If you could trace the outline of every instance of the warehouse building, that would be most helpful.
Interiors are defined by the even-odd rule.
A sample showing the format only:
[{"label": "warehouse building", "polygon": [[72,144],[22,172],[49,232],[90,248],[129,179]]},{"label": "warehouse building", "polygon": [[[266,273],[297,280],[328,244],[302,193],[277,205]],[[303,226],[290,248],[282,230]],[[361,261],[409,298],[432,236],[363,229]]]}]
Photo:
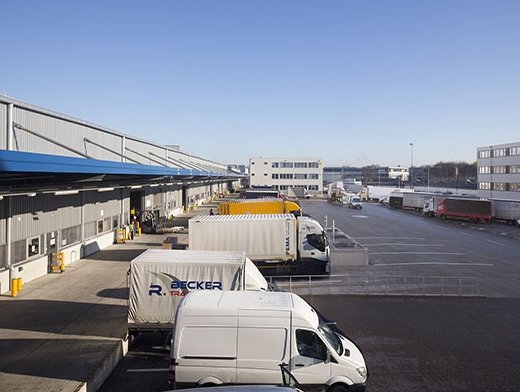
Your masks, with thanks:
[{"label": "warehouse building", "polygon": [[9,291],[13,279],[20,278],[27,282],[48,273],[53,254],[59,253],[64,256],[65,264],[71,263],[114,243],[114,230],[138,218],[144,229],[154,230],[157,224],[186,210],[192,209],[237,186],[241,177],[228,171],[226,165],[183,153],[175,146],[163,146],[81,120],[57,113],[0,95],[0,294]]},{"label": "warehouse building", "polygon": [[485,198],[520,200],[520,142],[489,146],[477,147],[477,163],[478,171],[477,175],[478,187],[478,196]]}]

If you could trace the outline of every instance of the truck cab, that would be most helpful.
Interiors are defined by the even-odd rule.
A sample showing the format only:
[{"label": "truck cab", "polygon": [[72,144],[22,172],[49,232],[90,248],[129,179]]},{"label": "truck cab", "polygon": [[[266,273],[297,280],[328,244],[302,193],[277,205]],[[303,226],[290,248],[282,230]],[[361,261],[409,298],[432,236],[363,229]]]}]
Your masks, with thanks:
[{"label": "truck cab", "polygon": [[302,273],[315,273],[320,274],[325,273],[329,273],[330,268],[329,264],[330,256],[330,250],[325,231],[318,221],[309,217],[303,216],[298,218],[298,234],[299,241],[298,245],[299,259],[304,270]]}]

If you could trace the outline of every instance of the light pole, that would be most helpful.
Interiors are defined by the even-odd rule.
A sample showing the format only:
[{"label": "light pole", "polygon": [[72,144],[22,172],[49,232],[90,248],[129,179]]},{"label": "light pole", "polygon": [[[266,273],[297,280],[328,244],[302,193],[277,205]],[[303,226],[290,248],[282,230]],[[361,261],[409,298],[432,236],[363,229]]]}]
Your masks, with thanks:
[{"label": "light pole", "polygon": [[411,148],[411,165],[409,170],[410,182],[410,189],[414,188],[413,187],[413,143],[409,143],[409,144]]}]

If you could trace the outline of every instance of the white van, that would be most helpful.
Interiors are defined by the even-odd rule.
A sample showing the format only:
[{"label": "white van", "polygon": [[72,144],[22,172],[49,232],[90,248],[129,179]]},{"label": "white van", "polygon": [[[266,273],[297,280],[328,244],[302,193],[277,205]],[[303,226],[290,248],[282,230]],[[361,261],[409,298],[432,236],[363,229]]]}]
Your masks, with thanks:
[{"label": "white van", "polygon": [[315,310],[304,300],[295,294],[282,292],[212,291],[193,291],[184,298],[177,309],[170,360],[169,382],[172,388],[233,384],[276,384],[280,377],[279,365],[285,363],[306,392],[314,390],[333,392],[348,391],[364,391],[367,378],[367,371],[364,358],[353,342],[331,330],[320,318]]}]

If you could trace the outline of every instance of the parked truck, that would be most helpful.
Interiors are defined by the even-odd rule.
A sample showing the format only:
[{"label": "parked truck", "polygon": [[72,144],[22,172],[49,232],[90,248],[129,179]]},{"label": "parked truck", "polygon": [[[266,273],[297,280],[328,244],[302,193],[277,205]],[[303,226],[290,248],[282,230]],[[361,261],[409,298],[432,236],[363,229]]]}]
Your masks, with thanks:
[{"label": "parked truck", "polygon": [[499,221],[503,221],[512,224],[520,225],[520,200],[493,199],[491,199],[492,206],[493,212],[493,219]]},{"label": "parked truck", "polygon": [[325,274],[329,273],[330,250],[323,227],[314,219],[306,216],[296,217],[290,214],[259,214],[257,215],[204,215],[191,218],[188,223],[189,233],[189,249],[196,250],[206,250],[245,251],[246,255],[257,265],[264,275],[283,274]]},{"label": "parked truck", "polygon": [[475,222],[484,221],[488,222],[491,221],[492,215],[492,207],[490,201],[473,198],[459,198],[435,196],[427,202],[426,201],[423,211],[425,214],[438,216],[442,219],[453,218],[466,219]]},{"label": "parked truck", "polygon": [[247,290],[264,291],[269,290],[268,283],[255,265],[245,256],[244,252],[232,251],[204,251],[182,250],[148,249],[130,262],[129,277],[129,299],[128,318],[129,330],[164,329],[168,330],[174,322],[176,309],[182,298],[189,292],[195,290]]},{"label": "parked truck", "polygon": [[392,192],[399,191],[406,191],[403,189],[393,187],[377,186],[368,185],[363,187],[362,191],[360,193],[360,197],[362,201],[369,201],[383,203],[388,203]]},{"label": "parked truck", "polygon": [[389,201],[389,206],[396,208],[410,209],[423,210],[424,206],[424,203],[431,199],[434,195],[430,193],[422,192],[409,192],[395,191],[391,193]]},{"label": "parked truck", "polygon": [[300,217],[301,213],[301,207],[296,202],[277,198],[270,199],[266,198],[264,199],[251,199],[235,200],[219,203],[218,210],[220,215],[258,214],[277,214],[290,213]]}]

